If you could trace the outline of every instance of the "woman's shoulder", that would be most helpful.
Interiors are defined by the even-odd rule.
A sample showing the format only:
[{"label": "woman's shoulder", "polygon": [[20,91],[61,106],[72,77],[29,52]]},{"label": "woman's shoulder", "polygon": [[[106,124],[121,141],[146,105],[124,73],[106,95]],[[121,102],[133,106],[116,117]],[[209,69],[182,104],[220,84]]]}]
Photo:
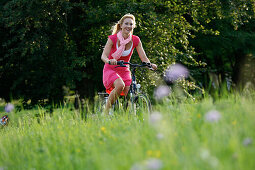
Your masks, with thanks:
[{"label": "woman's shoulder", "polygon": [[138,47],[139,41],[140,43],[140,38],[138,36],[134,35],[132,35],[133,40],[135,48],[137,45]]}]

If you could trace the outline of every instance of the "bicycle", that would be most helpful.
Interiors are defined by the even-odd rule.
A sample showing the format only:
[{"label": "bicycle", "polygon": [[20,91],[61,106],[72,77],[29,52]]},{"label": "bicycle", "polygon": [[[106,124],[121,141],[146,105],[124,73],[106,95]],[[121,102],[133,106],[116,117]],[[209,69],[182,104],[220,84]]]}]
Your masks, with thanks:
[{"label": "bicycle", "polygon": [[[116,68],[117,67],[127,67],[127,65],[129,65],[131,69],[131,75],[132,79],[129,92],[128,91],[129,96],[129,100],[126,100],[124,104],[125,109],[128,110],[127,107],[132,108],[130,109],[129,109],[132,113],[143,119],[150,114],[152,109],[151,104],[151,103],[148,97],[140,91],[141,85],[136,82],[136,78],[135,73],[137,68],[148,67],[151,69],[152,69],[150,63],[146,63],[144,62],[141,64],[134,64],[129,62],[119,61],[118,60]],[[104,108],[110,93],[109,91],[106,93],[98,93],[101,99],[101,105],[100,110],[102,111]],[[113,109],[119,108],[120,104],[119,100],[117,100],[113,106],[112,105]],[[131,105],[131,106],[128,105],[132,104]]]}]

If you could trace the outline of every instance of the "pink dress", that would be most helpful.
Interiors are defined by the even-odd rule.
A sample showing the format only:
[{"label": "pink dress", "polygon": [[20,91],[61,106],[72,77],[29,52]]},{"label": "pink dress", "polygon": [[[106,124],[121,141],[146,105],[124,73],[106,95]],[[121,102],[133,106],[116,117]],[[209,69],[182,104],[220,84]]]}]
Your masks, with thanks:
[{"label": "pink dress", "polygon": [[[109,90],[114,88],[113,84],[116,79],[121,78],[124,82],[126,87],[131,85],[131,74],[129,68],[130,67],[120,67],[114,68],[117,66],[115,65],[109,65],[108,63],[104,65],[103,72],[103,83],[106,89]],[[132,38],[133,44],[131,48],[132,48],[130,52],[127,56],[122,56],[117,60],[119,61],[124,60],[122,61],[129,62],[133,52],[134,48],[137,47],[140,41],[140,39],[138,36],[132,35]],[[108,36],[112,41],[113,43],[110,53],[108,57],[109,59],[113,59],[112,55],[117,49],[117,34],[112,35]]]}]

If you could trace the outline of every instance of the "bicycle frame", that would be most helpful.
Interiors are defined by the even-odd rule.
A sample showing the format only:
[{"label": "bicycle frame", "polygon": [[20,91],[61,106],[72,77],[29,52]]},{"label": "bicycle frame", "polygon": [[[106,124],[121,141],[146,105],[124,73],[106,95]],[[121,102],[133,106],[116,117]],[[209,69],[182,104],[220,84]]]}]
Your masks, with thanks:
[{"label": "bicycle frame", "polygon": [[142,64],[133,64],[129,62],[119,61],[118,60],[117,65],[120,65],[115,67],[128,67],[124,64],[126,64],[130,65],[131,69],[131,75],[132,79],[129,92],[130,94],[130,99],[132,104],[134,103],[135,97],[137,94],[137,90],[141,88],[137,86],[141,84],[137,84],[136,80],[135,71],[136,73],[136,68],[141,67],[149,67],[147,68],[152,69],[151,65],[149,64],[151,63],[142,62]]}]

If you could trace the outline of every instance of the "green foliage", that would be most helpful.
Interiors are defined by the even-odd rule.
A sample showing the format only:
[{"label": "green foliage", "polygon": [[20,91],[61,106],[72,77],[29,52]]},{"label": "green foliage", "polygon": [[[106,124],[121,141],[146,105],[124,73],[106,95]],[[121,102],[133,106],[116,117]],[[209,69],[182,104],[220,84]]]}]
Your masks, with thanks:
[{"label": "green foliage", "polygon": [[31,99],[32,103],[42,99],[47,99],[59,101],[63,99],[62,88],[63,84],[73,87],[75,82],[72,82],[82,76],[82,74],[74,69],[76,67],[82,64],[78,62],[79,58],[76,54],[76,45],[71,38],[68,32],[67,20],[67,16],[71,11],[71,5],[66,1],[57,1],[51,0],[45,1],[31,0],[33,1],[20,0],[15,1],[9,1],[1,7],[1,23],[4,33],[1,47],[4,51],[1,58],[1,72],[4,76],[1,76],[1,82],[6,82],[5,88],[1,88],[1,95],[6,98],[8,98],[10,92],[15,97],[22,97],[25,102]]},{"label": "green foliage", "polygon": [[255,39],[254,28],[255,11],[254,0],[244,1],[225,1],[215,1],[217,6],[219,7],[218,10],[210,10],[209,17],[207,15],[201,22],[207,30],[214,30],[216,34],[213,35],[203,34],[203,32],[198,32],[195,34],[195,38],[190,40],[191,45],[196,48],[196,52],[200,53],[198,59],[199,59],[207,63],[208,66],[206,70],[204,75],[200,74],[201,77],[200,80],[206,87],[208,84],[205,79],[209,79],[208,73],[213,73],[219,76],[219,81],[224,82],[228,78],[232,78],[237,84],[237,78],[241,68],[239,67],[245,67],[245,65],[240,64],[247,54],[255,54],[255,44],[253,43]]},{"label": "green foliage", "polygon": [[[172,63],[179,62],[187,66],[190,70],[192,81],[196,80],[200,87],[206,86],[206,74],[213,70],[232,73],[236,63],[243,53],[253,52],[254,46],[254,0],[243,1],[225,1],[221,0],[205,1],[196,0],[192,1],[138,0],[129,1],[125,0],[118,1],[108,0],[96,1],[90,0],[86,1],[50,0],[30,0],[6,0],[0,2],[0,38],[1,44],[0,49],[0,97],[10,100],[10,98],[22,98],[26,103],[30,98],[33,104],[48,98],[50,103],[54,101],[61,101],[63,97],[63,86],[67,87],[74,91],[78,91],[82,97],[93,97],[95,92],[104,90],[102,83],[102,75],[103,63],[100,59],[104,46],[107,40],[107,36],[111,34],[111,28],[125,13],[131,13],[135,15],[137,24],[134,34],[139,36],[147,55],[152,62],[158,64],[158,73],[145,71],[138,73],[138,78],[146,91],[152,94],[153,88],[164,80],[161,79],[164,70]],[[140,62],[139,56],[135,53],[131,61]],[[207,62],[208,67],[204,68]]]}]

